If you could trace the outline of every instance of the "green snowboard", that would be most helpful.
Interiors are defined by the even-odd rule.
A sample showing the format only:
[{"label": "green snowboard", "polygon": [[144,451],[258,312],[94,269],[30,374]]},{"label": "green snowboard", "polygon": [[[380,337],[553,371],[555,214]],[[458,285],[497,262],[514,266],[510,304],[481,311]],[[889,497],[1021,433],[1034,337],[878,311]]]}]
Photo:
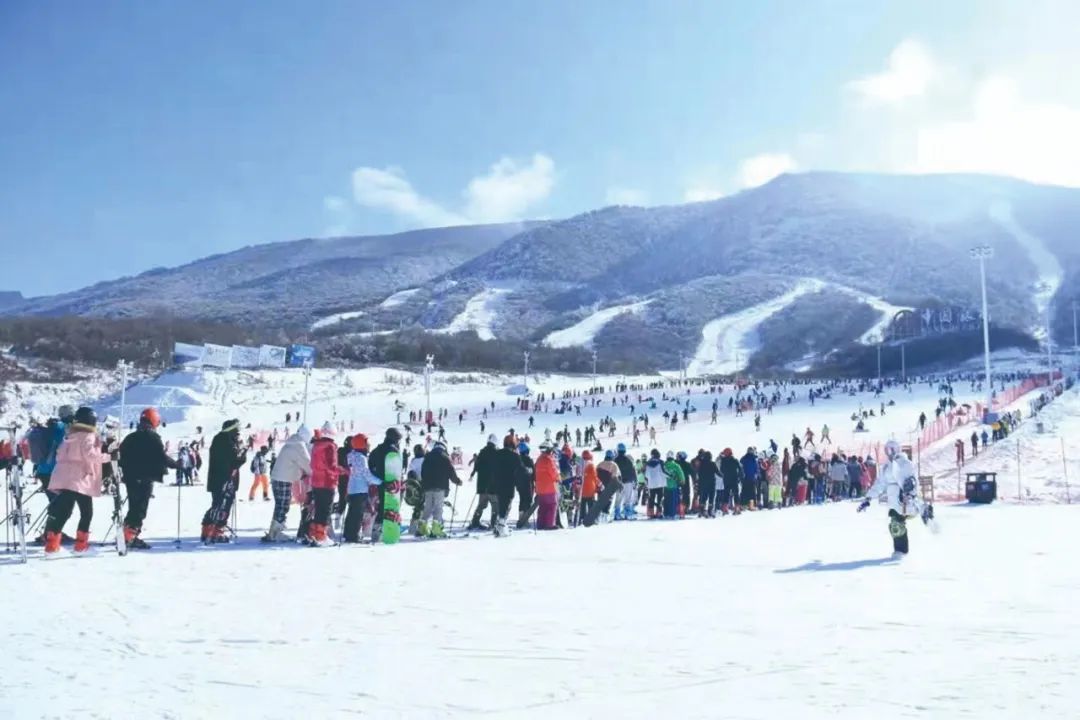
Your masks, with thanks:
[{"label": "green snowboard", "polygon": [[401,455],[395,451],[389,451],[385,459],[385,469],[384,488],[381,537],[384,544],[395,544],[401,539],[401,499],[402,489],[401,474],[402,464]]}]

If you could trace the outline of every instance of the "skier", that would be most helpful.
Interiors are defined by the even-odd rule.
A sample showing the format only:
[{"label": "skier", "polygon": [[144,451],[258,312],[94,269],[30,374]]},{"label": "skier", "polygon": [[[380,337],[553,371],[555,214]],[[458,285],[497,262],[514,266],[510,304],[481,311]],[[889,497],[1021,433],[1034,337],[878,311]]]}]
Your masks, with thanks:
[{"label": "skier", "polygon": [[[467,530],[486,530],[495,527],[498,514],[498,501],[495,491],[495,466],[494,461],[497,451],[496,446],[497,438],[493,433],[487,437],[487,444],[478,454],[470,478],[477,476],[477,507]],[[483,511],[491,504],[491,527],[484,527],[481,522]]]},{"label": "skier", "polygon": [[909,543],[906,522],[907,517],[919,515],[924,523],[928,523],[933,517],[933,506],[928,503],[923,505],[917,495],[916,467],[901,451],[899,443],[894,440],[888,440],[885,445],[884,451],[888,460],[884,466],[879,469],[877,479],[868,491],[867,496],[857,508],[857,512],[864,512],[870,505],[872,500],[885,495],[888,505],[889,529],[892,536],[894,549],[893,558],[898,559],[909,552]]},{"label": "skier", "polygon": [[650,453],[650,458],[645,464],[645,476],[648,489],[647,512],[650,519],[662,517],[664,493],[667,483],[667,477],[659,450],[654,448]]},{"label": "skier", "polygon": [[253,481],[249,491],[248,501],[254,501],[257,488],[261,487],[264,502],[269,500],[269,470],[270,472],[269,450],[268,446],[263,445],[253,458],[249,468],[253,475]]},{"label": "skier", "polygon": [[361,432],[352,436],[349,441],[349,451],[346,456],[349,473],[347,489],[347,506],[343,524],[342,541],[346,543],[358,543],[372,538],[380,481],[371,471],[369,464],[370,445],[367,436]]},{"label": "skier", "polygon": [[696,476],[692,465],[688,460],[687,452],[679,451],[676,455],[676,461],[682,471],[684,479],[680,486],[680,501],[677,510],[680,519],[685,517],[687,508],[692,506],[691,488],[696,482]]},{"label": "skier", "polygon": [[622,484],[621,494],[617,501],[621,508],[621,513],[617,505],[615,517],[619,519],[634,519],[636,515],[635,493],[637,482],[637,474],[634,462],[627,452],[625,444],[619,442],[614,462],[618,467]]},{"label": "skier", "polygon": [[[584,450],[581,455],[583,466],[582,478],[578,501],[578,517],[583,518],[591,512],[596,501],[598,491],[599,479],[596,467],[593,462],[593,456],[589,450]],[[577,518],[570,518],[571,525],[577,525]]]},{"label": "skier", "polygon": [[535,465],[530,456],[530,449],[526,441],[518,444],[518,451],[521,457],[523,471],[519,476],[516,483],[517,487],[519,515],[516,527],[522,529],[527,528],[534,500],[533,481],[534,483]]},{"label": "skier", "polygon": [[[263,539],[264,542],[278,542],[287,539],[284,535],[286,521],[294,486],[306,485],[305,481],[310,475],[310,455],[309,444],[311,440],[311,433],[305,425],[301,425],[293,435],[289,436],[282,446],[276,460],[271,469],[270,485],[274,499],[274,509],[269,529]],[[299,493],[301,497],[306,497],[307,491],[306,487]]]},{"label": "skier", "polygon": [[337,431],[329,421],[322,426],[319,436],[313,444],[311,451],[311,490],[313,498],[314,510],[309,535],[312,546],[329,546],[335,544],[328,534],[328,527],[335,494],[341,469],[338,465],[338,453],[334,438]]},{"label": "skier", "polygon": [[[613,499],[616,506],[616,520],[622,517],[619,503],[622,490],[622,481],[621,470],[615,461],[615,452],[607,449],[604,456],[604,460],[599,463],[596,468],[597,479],[601,488],[597,502],[601,504],[601,508],[594,508],[594,513],[599,511],[605,518],[609,515]],[[586,524],[592,522],[592,518],[586,518]]]},{"label": "skier", "polygon": [[541,453],[535,464],[535,479],[536,501],[538,507],[537,530],[548,530],[555,529],[558,504],[558,492],[559,472],[557,463],[554,456],[554,447],[545,441],[540,447]]},{"label": "skier", "polygon": [[739,490],[739,482],[742,469],[739,461],[735,459],[731,448],[725,448],[721,454],[721,459],[719,466],[723,484],[720,493],[721,514],[726,515],[730,512],[738,512]]},{"label": "skier", "polygon": [[226,543],[230,540],[224,533],[235,499],[239,481],[239,470],[246,462],[246,453],[240,437],[240,420],[232,419],[224,422],[220,431],[213,439],[210,447],[207,474],[207,491],[211,493],[211,507],[203,516],[201,538],[204,543]]},{"label": "skier", "polygon": [[663,468],[666,478],[666,484],[664,498],[664,510],[663,514],[666,519],[674,519],[679,511],[680,499],[680,489],[685,481],[685,476],[676,460],[674,451],[668,451]]},{"label": "skier", "polygon": [[48,516],[45,527],[45,552],[49,554],[57,552],[60,548],[63,526],[70,517],[75,506],[79,507],[80,516],[73,551],[79,554],[89,550],[89,530],[93,515],[93,498],[100,496],[102,485],[102,465],[111,459],[101,448],[101,441],[96,433],[97,417],[90,407],[80,407],[73,415],[68,434],[55,452],[55,463],[51,470],[49,485],[54,497],[48,506]]},{"label": "skier", "polygon": [[419,527],[421,534],[433,538],[441,538],[446,536],[443,520],[443,510],[446,497],[449,491],[449,483],[453,482],[457,486],[461,486],[462,482],[458,477],[447,453],[445,445],[441,442],[435,444],[430,452],[424,456],[420,471],[423,494],[423,511]]},{"label": "skier", "polygon": [[493,515],[492,530],[496,537],[505,537],[508,533],[506,521],[517,484],[518,480],[524,472],[524,468],[520,454],[516,448],[517,442],[512,432],[503,439],[503,447],[495,453],[493,461],[494,469],[494,489],[496,504],[493,509]]},{"label": "skier", "polygon": [[758,478],[760,467],[757,456],[752,447],[748,447],[747,451],[740,460],[742,471],[742,491],[738,501],[739,505],[743,508],[756,509],[755,497],[758,485]]},{"label": "skier", "polygon": [[821,431],[821,440],[823,444],[831,444],[830,429],[828,425],[824,424]]},{"label": "skier", "polygon": [[765,476],[767,484],[768,490],[767,506],[769,509],[780,508],[782,504],[782,494],[783,478],[782,465],[779,456],[774,452],[770,457],[765,472]]},{"label": "skier", "polygon": [[160,423],[159,413],[153,407],[144,409],[140,415],[136,431],[126,436],[120,445],[119,465],[127,492],[128,509],[122,530],[127,548],[140,549],[149,549],[149,545],[138,537],[142,529],[155,482],[160,483],[169,468],[176,469],[180,464],[168,456],[163,443],[156,430]]},{"label": "skier", "polygon": [[704,451],[699,459],[697,471],[699,482],[698,497],[699,513],[701,517],[715,517],[715,500],[717,489],[717,481],[720,471],[710,451]]}]

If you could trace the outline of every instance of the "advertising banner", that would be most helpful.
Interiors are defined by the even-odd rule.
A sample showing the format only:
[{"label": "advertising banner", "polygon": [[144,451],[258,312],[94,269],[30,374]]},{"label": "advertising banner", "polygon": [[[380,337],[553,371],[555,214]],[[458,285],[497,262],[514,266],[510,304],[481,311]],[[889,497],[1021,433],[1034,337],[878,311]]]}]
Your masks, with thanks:
[{"label": "advertising banner", "polygon": [[267,345],[262,345],[259,349],[259,366],[263,367],[276,368],[284,367],[286,358],[286,348],[277,346]]},{"label": "advertising banner", "polygon": [[232,348],[227,346],[206,343],[204,346],[204,351],[202,363],[205,366],[224,368],[229,368],[231,364]]},{"label": "advertising banner", "polygon": [[288,352],[287,365],[290,367],[303,367],[306,365],[313,365],[315,360],[315,348],[311,346],[294,344],[289,346]]},{"label": "advertising banner", "polygon": [[202,363],[204,352],[204,346],[178,342],[174,344],[173,361],[173,365],[192,365],[196,366]]}]

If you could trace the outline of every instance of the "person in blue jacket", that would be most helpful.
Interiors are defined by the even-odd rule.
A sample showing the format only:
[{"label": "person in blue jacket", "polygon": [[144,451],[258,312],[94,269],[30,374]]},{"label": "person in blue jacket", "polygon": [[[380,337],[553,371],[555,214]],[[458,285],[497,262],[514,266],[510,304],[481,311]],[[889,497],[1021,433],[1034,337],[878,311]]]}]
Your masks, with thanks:
[{"label": "person in blue jacket", "polygon": [[760,468],[757,456],[752,447],[750,447],[740,461],[742,466],[744,478],[742,485],[742,491],[739,503],[740,507],[754,509],[755,503],[755,493],[757,486]]}]

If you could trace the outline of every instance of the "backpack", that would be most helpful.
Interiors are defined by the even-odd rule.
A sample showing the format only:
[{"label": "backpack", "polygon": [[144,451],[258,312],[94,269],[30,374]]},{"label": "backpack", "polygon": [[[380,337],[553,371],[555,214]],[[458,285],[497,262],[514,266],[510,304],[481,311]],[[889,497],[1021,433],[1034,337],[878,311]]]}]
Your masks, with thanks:
[{"label": "backpack", "polygon": [[412,472],[406,481],[404,500],[409,506],[416,507],[422,506],[424,494],[422,488],[421,479]]},{"label": "backpack", "polygon": [[49,461],[54,451],[53,442],[54,432],[53,425],[55,421],[50,421],[48,426],[43,426],[39,425],[32,428],[28,436],[28,441],[30,452],[30,458],[33,465],[40,465]]}]

